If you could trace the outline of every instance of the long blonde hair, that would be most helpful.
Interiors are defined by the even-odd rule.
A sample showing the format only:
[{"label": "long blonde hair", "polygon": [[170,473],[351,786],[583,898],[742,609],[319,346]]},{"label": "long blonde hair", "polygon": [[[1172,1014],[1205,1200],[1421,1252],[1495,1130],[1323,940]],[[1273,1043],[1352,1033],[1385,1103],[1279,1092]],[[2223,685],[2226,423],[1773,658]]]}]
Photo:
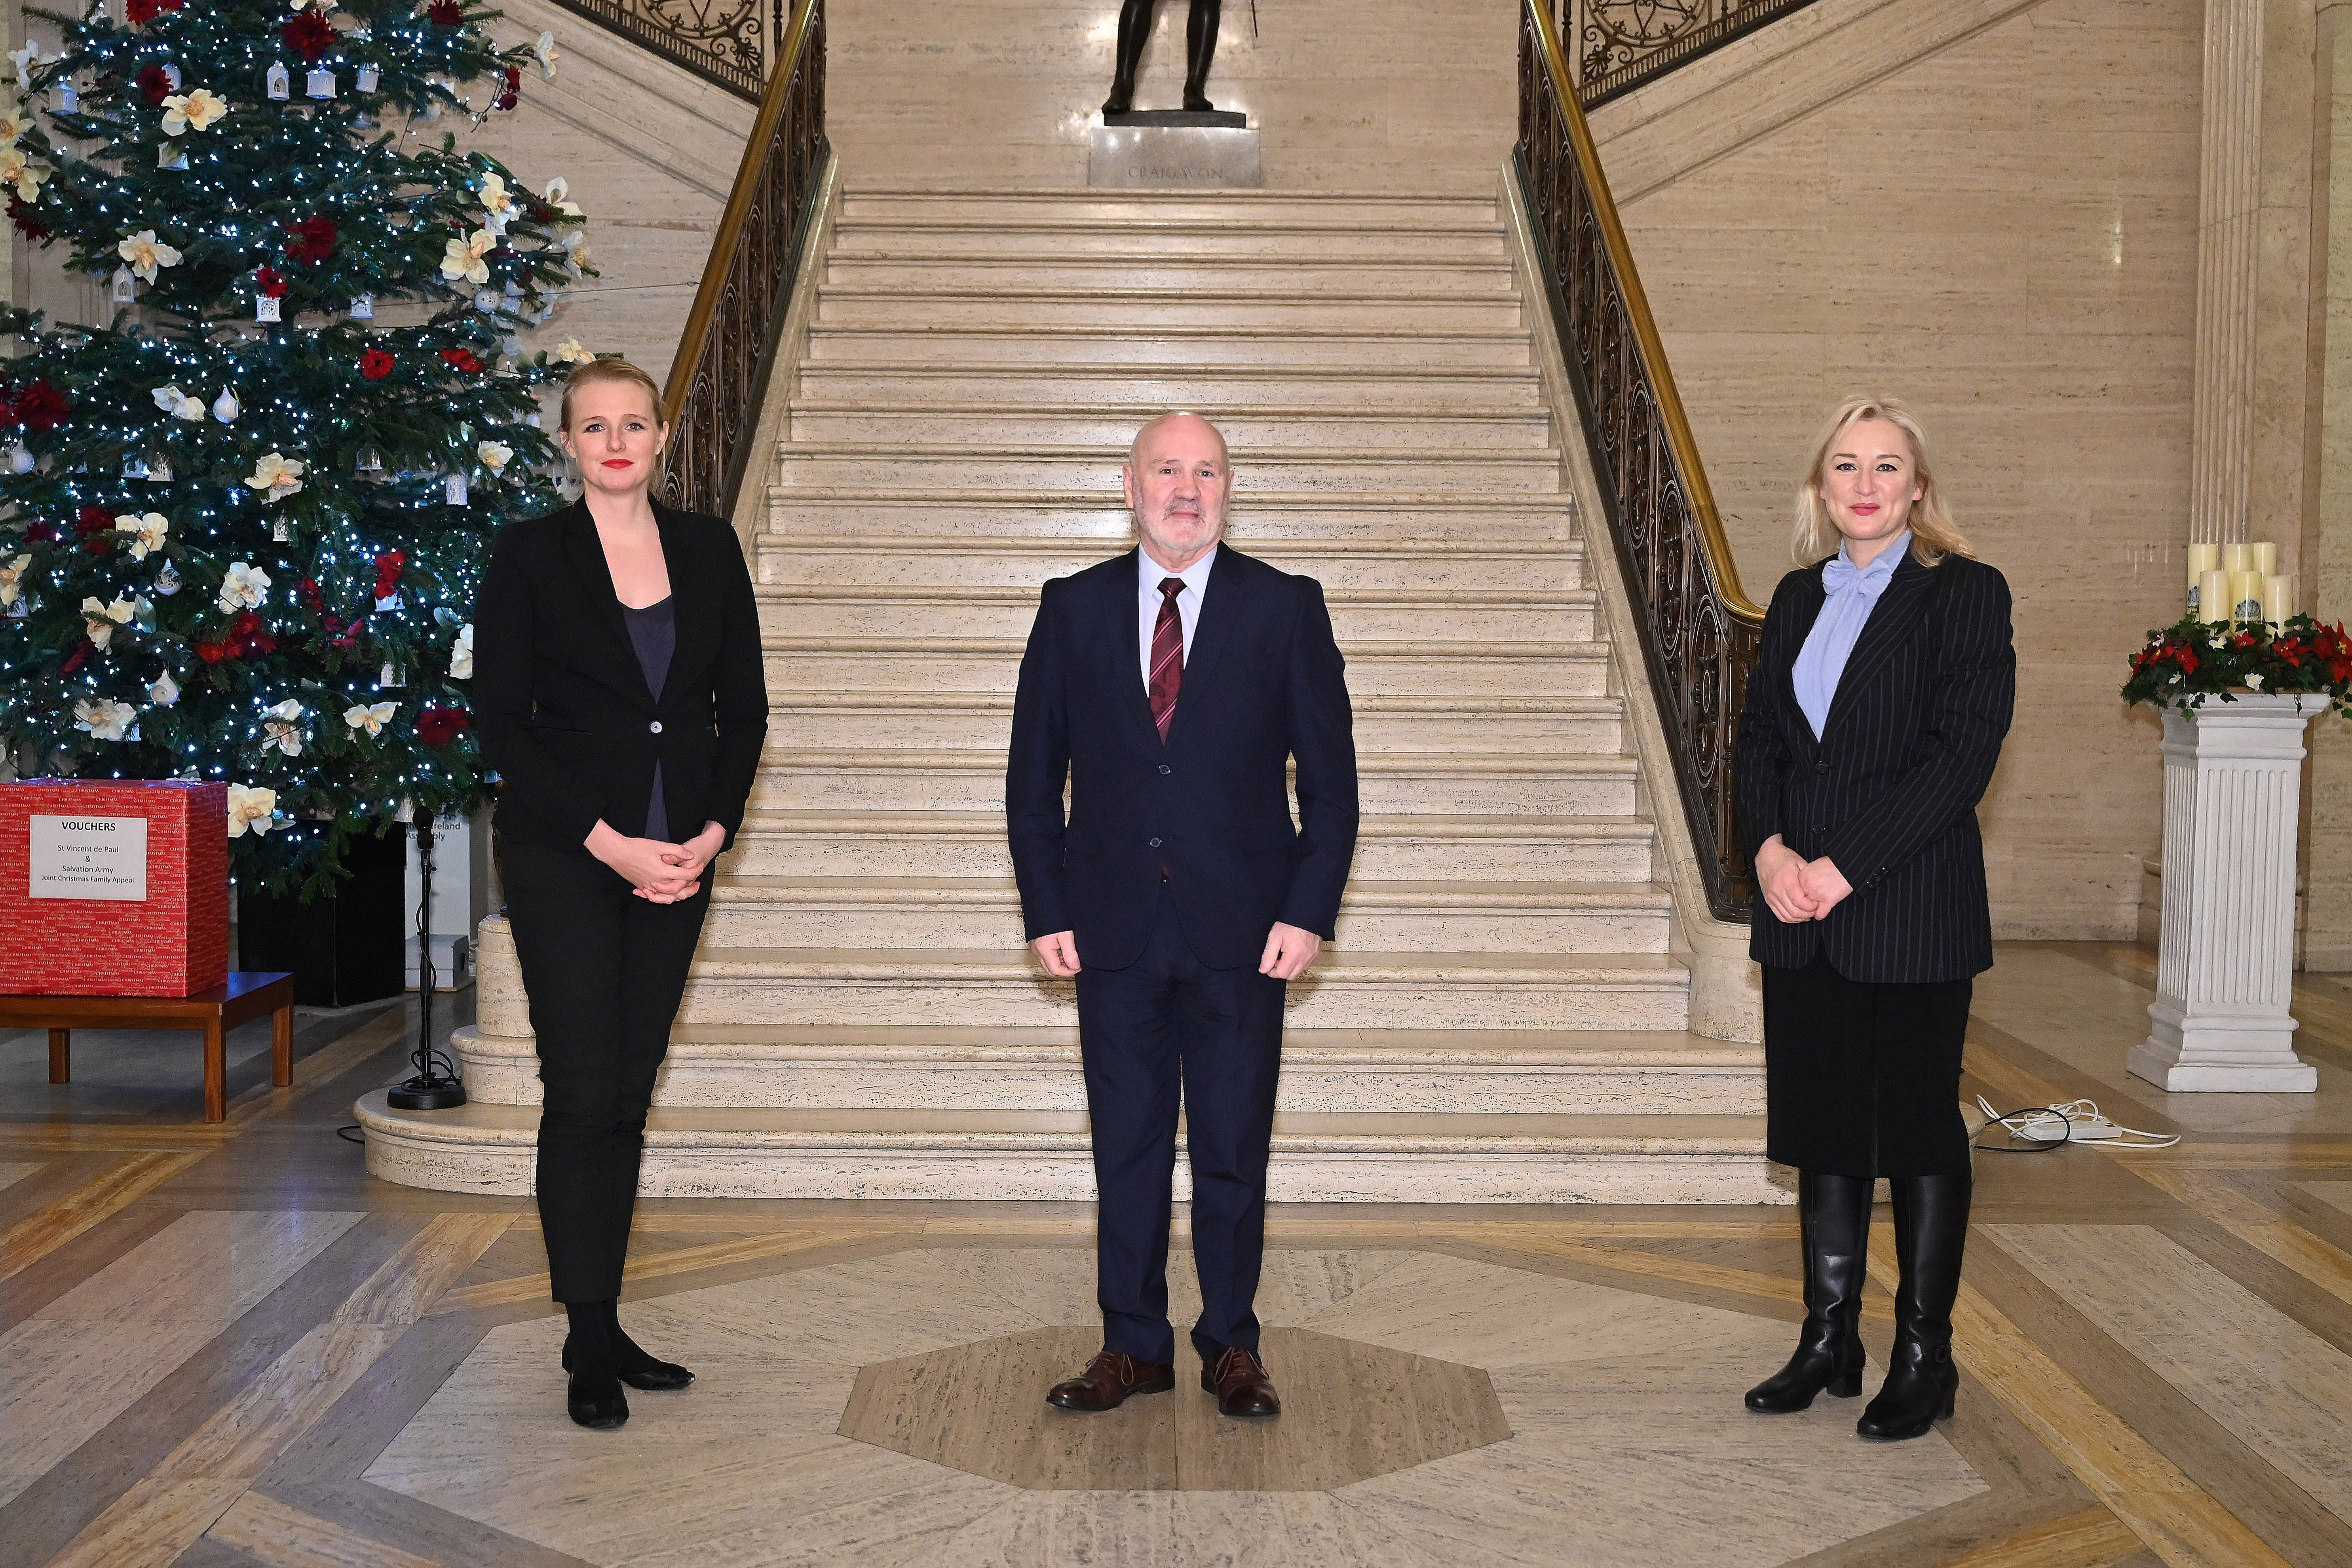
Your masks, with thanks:
[{"label": "long blonde hair", "polygon": [[1800,567],[1809,567],[1837,552],[1843,539],[1820,494],[1823,468],[1837,440],[1852,425],[1864,420],[1885,420],[1904,431],[1915,464],[1915,484],[1922,493],[1909,511],[1910,552],[1924,566],[1937,566],[1948,553],[1972,557],[1973,552],[1945,505],[1935,479],[1928,438],[1915,414],[1898,398],[1855,394],[1841,400],[1822,427],[1804,476],[1796,489],[1792,553]]}]

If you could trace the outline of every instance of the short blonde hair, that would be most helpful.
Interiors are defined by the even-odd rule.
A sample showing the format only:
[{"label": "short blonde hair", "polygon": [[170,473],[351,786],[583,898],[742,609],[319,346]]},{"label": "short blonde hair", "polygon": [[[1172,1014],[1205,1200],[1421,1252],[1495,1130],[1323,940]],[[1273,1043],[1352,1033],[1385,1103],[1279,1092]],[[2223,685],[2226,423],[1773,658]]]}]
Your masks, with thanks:
[{"label": "short blonde hair", "polygon": [[1841,400],[1821,429],[1804,476],[1796,489],[1792,553],[1799,566],[1807,568],[1837,552],[1843,539],[1819,492],[1824,467],[1837,441],[1852,425],[1866,420],[1885,420],[1903,430],[1915,465],[1915,484],[1923,493],[1910,510],[1911,552],[1925,566],[1937,565],[1947,554],[1974,555],[1970,545],[1951,517],[1936,483],[1928,437],[1917,418],[1899,398],[1855,394]]},{"label": "short blonde hair", "polygon": [[578,365],[566,377],[560,409],[560,428],[570,431],[574,391],[583,386],[599,384],[625,384],[636,385],[646,394],[657,425],[667,424],[663,412],[661,389],[647,372],[618,356],[597,358]]}]

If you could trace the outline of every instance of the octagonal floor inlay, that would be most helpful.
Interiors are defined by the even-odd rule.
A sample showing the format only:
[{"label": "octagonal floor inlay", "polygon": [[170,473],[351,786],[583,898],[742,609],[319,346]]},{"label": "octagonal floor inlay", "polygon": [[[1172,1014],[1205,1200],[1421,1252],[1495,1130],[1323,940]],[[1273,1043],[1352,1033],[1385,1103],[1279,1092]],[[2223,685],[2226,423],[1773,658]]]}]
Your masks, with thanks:
[{"label": "octagonal floor inlay", "polygon": [[1044,1329],[870,1365],[861,1370],[840,1428],[843,1436],[1021,1487],[1048,1490],[1315,1491],[1330,1489],[1504,1440],[1512,1434],[1485,1370],[1299,1329],[1268,1328],[1260,1350],[1285,1403],[1280,1417],[1253,1420],[1224,1418],[1199,1383],[1197,1360],[1181,1342],[1175,1391],[1131,1397],[1115,1411],[1081,1415],[1057,1410],[1043,1401],[1043,1390],[1084,1366],[1101,1342],[1094,1328]]},{"label": "octagonal floor inlay", "polygon": [[[1119,1427],[1061,1427],[1058,1450],[1036,1443],[1045,1386],[1084,1363],[1097,1336],[1090,1248],[933,1246],[624,1301],[623,1321],[647,1348],[693,1365],[699,1381],[679,1394],[631,1394],[633,1420],[617,1433],[585,1432],[563,1419],[560,1315],[492,1328],[364,1473],[367,1480],[601,1568],[730,1568],[856,1563],[861,1568],[1053,1568],[1084,1563],[1169,1568],[1216,1561],[1245,1568],[1440,1568],[1472,1561],[1556,1568],[1684,1568],[1694,1563],[1780,1563],[1846,1542],[1986,1491],[1986,1485],[1942,1434],[1895,1446],[1859,1443],[1851,1400],[1771,1420],[1741,1410],[1740,1392],[1786,1358],[1794,1331],[1786,1320],[1443,1253],[1339,1248],[1270,1253],[1257,1304],[1286,1412],[1265,1428],[1214,1418],[1195,1379],[1131,1412],[1147,1440],[1140,1478],[1105,1454]],[[1507,1436],[1412,1462],[1421,1398],[1459,1387],[1428,1369],[1481,1373]],[[929,1424],[960,1432],[950,1463],[848,1435]],[[1189,1258],[1179,1253],[1168,1270],[1179,1342],[1199,1307]],[[1484,1431],[1478,1399],[1431,1425]],[[1240,1489],[1187,1489],[1188,1454],[1202,1475]],[[1308,1373],[1358,1356],[1359,1376]],[[873,1410],[851,1411],[864,1373]],[[910,1363],[932,1368],[936,1381],[898,1376]],[[959,1367],[956,1400],[937,1396]]]}]

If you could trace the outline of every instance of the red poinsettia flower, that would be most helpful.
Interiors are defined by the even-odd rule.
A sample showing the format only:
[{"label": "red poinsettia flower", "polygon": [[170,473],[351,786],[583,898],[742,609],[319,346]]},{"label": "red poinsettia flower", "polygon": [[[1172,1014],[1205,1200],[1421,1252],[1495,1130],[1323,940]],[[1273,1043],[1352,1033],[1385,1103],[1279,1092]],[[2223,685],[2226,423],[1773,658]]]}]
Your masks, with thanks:
[{"label": "red poinsettia flower", "polygon": [[28,542],[58,542],[62,537],[62,531],[56,522],[46,521],[36,521],[27,526],[25,536]]},{"label": "red poinsettia flower", "polygon": [[286,47],[299,52],[307,63],[315,65],[327,50],[338,42],[338,36],[331,24],[317,10],[306,10],[281,28],[281,38]]},{"label": "red poinsettia flower", "polygon": [[2184,645],[2176,650],[2175,658],[2184,676],[2193,675],[2199,667],[2200,661],[2193,650]]},{"label": "red poinsettia flower", "polygon": [[396,361],[394,355],[383,350],[372,347],[363,352],[359,362],[359,369],[363,377],[372,381],[379,381],[386,377],[395,366]]},{"label": "red poinsettia flower", "polygon": [[94,555],[106,553],[111,549],[113,541],[97,536],[113,531],[116,526],[113,517],[101,507],[89,505],[81,508],[75,521],[74,530],[86,552]]},{"label": "red poinsettia flower", "polygon": [[428,707],[419,712],[415,723],[418,738],[425,744],[437,747],[448,744],[461,732],[470,728],[470,715],[461,708]]},{"label": "red poinsettia flower", "polygon": [[2247,631],[2241,631],[2232,640],[2232,646],[2241,649],[2248,648],[2253,647],[2257,640],[2253,633]]},{"label": "red poinsettia flower", "polygon": [[257,293],[270,298],[283,298],[288,291],[288,284],[284,276],[272,268],[263,265],[257,268],[255,276]]},{"label": "red poinsettia flower", "polygon": [[136,72],[135,83],[142,95],[150,104],[160,104],[173,90],[169,76],[160,66],[150,65]]},{"label": "red poinsettia flower", "polygon": [[480,372],[484,367],[484,363],[469,349],[461,347],[441,351],[441,356],[455,369],[460,373],[469,374]]},{"label": "red poinsettia flower", "polygon": [[210,640],[198,640],[194,646],[197,654],[208,664],[217,664],[228,656],[228,650],[225,643]]},{"label": "red poinsettia flower", "polygon": [[297,580],[297,592],[304,605],[315,615],[324,615],[323,599],[320,585],[315,578],[306,576]]},{"label": "red poinsettia flower", "polygon": [[[362,635],[367,620],[367,616],[360,616],[331,637],[331,647],[340,649],[347,649],[356,645]],[[330,631],[334,630],[331,623]]]},{"label": "red poinsettia flower", "polygon": [[333,221],[322,216],[314,216],[285,226],[293,237],[288,247],[289,258],[309,264],[323,262],[334,253],[338,240],[338,230]]},{"label": "red poinsettia flower", "polygon": [[58,673],[61,676],[70,675],[78,670],[86,660],[95,646],[86,636],[78,645],[68,658],[60,666]]},{"label": "red poinsettia flower", "polygon": [[374,597],[380,600],[390,596],[397,591],[400,579],[405,565],[404,553],[397,550],[388,550],[379,553],[375,558],[376,574]]},{"label": "red poinsettia flower", "polygon": [[182,0],[127,0],[126,16],[130,25],[136,26],[143,26],[164,12],[176,11],[181,8]]},{"label": "red poinsettia flower", "polygon": [[275,652],[278,646],[274,637],[267,629],[257,614],[248,611],[242,614],[233,625],[228,643],[228,652],[240,658],[265,655]]},{"label": "red poinsettia flower", "polygon": [[501,111],[510,111],[518,106],[522,77],[520,68],[509,66],[505,70],[506,88],[493,101],[492,109]]},{"label": "red poinsettia flower", "polygon": [[459,0],[435,0],[426,10],[427,19],[436,25],[454,28],[463,25],[464,18]]},{"label": "red poinsettia flower", "polygon": [[39,218],[35,208],[12,191],[8,197],[8,216],[16,231],[30,240],[40,241],[52,237],[54,231]]},{"label": "red poinsettia flower", "polygon": [[66,418],[69,411],[68,401],[60,392],[44,379],[37,379],[17,395],[14,403],[15,420],[27,432],[44,432],[57,428]]}]

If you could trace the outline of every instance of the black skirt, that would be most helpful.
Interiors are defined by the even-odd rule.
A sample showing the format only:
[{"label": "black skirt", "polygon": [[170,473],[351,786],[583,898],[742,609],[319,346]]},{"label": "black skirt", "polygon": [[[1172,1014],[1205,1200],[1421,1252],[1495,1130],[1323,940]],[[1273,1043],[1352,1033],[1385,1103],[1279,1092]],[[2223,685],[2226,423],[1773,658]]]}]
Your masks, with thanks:
[{"label": "black skirt", "polygon": [[1821,953],[1802,968],[1763,965],[1769,1159],[1802,1169],[1857,1177],[1960,1173],[1969,1167],[1969,1133],[1958,1104],[1964,1038],[1974,982],[1868,983],[1846,980]]}]

